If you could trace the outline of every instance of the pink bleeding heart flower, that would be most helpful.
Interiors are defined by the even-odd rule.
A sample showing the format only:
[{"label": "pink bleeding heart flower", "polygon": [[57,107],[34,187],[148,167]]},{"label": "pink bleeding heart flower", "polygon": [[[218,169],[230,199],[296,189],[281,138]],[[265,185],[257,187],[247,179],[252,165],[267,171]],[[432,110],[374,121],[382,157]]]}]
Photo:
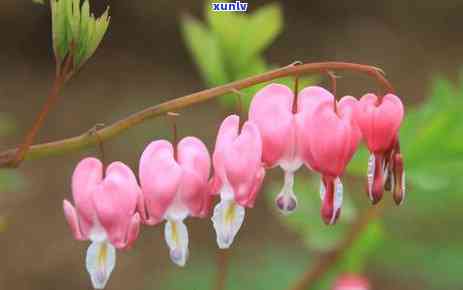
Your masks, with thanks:
[{"label": "pink bleeding heart flower", "polygon": [[262,165],[261,161],[262,155],[262,141],[257,126],[251,121],[245,122],[240,133],[240,118],[236,115],[230,115],[223,121],[219,130],[213,156],[214,176],[211,183],[211,194],[220,194],[221,201],[215,207],[212,219],[214,228],[216,232],[218,246],[223,249],[229,248],[233,241],[244,220],[245,212],[245,207],[253,207],[257,195],[261,187],[265,174],[265,170]]},{"label": "pink bleeding heart flower", "polygon": [[350,96],[345,96],[337,103],[335,97],[328,91],[320,87],[307,87],[300,94],[307,96],[305,106],[310,108],[303,111],[301,118],[301,124],[302,128],[299,141],[303,158],[307,166],[318,172],[322,175],[322,179],[320,193],[322,200],[321,214],[322,218],[326,224],[334,224],[339,216],[342,204],[343,186],[340,179],[348,163],[356,151],[361,135],[353,116],[357,104],[357,100]]},{"label": "pink bleeding heart flower", "polygon": [[403,166],[403,162],[398,139],[398,133],[404,114],[404,110],[402,102],[396,95],[388,94],[380,99],[375,94],[366,94],[360,100],[355,114],[357,123],[366,142],[368,149],[371,152],[368,167],[368,193],[370,198],[374,204],[381,200],[383,193],[383,187],[392,190],[394,199],[397,204],[401,204],[404,198],[405,192],[405,180]]},{"label": "pink bleeding heart flower", "polygon": [[143,194],[143,201],[139,209],[144,223],[154,225],[166,220],[165,229],[165,238],[170,251],[171,260],[179,266],[184,266],[188,257],[188,232],[183,220],[189,216],[198,217],[205,217],[208,213],[211,203],[211,197],[208,191],[208,182],[210,171],[210,154],[202,141],[194,137],[185,137],[177,144],[176,151],[170,142],[163,140],[154,141],[146,147],[140,159],[139,172],[140,181]]},{"label": "pink bleeding heart flower", "polygon": [[113,162],[106,170],[106,176],[103,176],[103,165],[97,158],[84,158],[75,168],[72,179],[72,190],[75,206],[65,199],[63,205],[65,216],[75,238],[79,240],[88,240],[92,242],[87,251],[86,266],[95,289],[100,289],[104,288],[115,265],[116,259],[115,248],[126,249],[130,247],[138,236],[140,220],[139,214],[136,212],[137,204],[141,194],[136,178],[131,169],[121,162]]},{"label": "pink bleeding heart flower", "polygon": [[344,274],[338,278],[335,282],[332,289],[335,290],[371,290],[369,281],[365,277],[355,274]]},{"label": "pink bleeding heart flower", "polygon": [[279,165],[284,170],[284,184],[282,189],[276,198],[276,203],[278,207],[283,213],[287,214],[295,210],[297,206],[297,199],[293,191],[294,177],[295,172],[300,168],[303,163],[302,159],[299,154],[298,143],[297,117],[299,109],[294,105],[295,99],[294,93],[287,86],[279,84],[270,84],[265,87],[256,93],[251,102],[249,113],[249,119],[257,125],[262,138],[262,161],[268,169]]}]

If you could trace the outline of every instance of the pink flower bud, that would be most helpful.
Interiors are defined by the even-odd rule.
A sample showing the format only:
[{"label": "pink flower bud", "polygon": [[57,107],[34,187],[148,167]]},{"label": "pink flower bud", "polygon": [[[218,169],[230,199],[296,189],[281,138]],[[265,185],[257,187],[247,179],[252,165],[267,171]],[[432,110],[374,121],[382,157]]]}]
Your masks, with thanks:
[{"label": "pink flower bud", "polygon": [[345,274],[341,276],[336,280],[332,289],[335,290],[370,290],[370,285],[368,280],[364,277],[359,275],[353,274]]}]

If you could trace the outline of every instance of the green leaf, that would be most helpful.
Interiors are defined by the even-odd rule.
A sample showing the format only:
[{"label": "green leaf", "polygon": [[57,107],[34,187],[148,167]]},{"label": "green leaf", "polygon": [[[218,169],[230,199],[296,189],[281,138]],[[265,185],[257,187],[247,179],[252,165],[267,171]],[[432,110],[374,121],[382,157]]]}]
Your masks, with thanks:
[{"label": "green leaf", "polygon": [[202,24],[198,21],[188,16],[184,16],[182,19],[182,31],[183,37],[199,69],[202,76],[206,81],[209,86],[213,86],[225,83],[229,80],[224,69],[225,65],[222,52],[218,44],[216,37]]},{"label": "green leaf", "polygon": [[82,4],[80,0],[51,0],[52,28],[54,52],[58,61],[57,65],[61,65],[65,58],[73,47],[73,69],[75,71],[82,67],[93,54],[101,42],[108,28],[110,20],[109,13],[109,8],[98,18],[91,14],[89,0],[85,0]]},{"label": "green leaf", "polygon": [[207,4],[206,11],[207,24],[210,26],[211,33],[217,38],[219,46],[226,60],[227,60],[226,65],[232,69],[241,53],[239,49],[240,43],[242,40],[242,35],[248,26],[248,20],[249,16],[239,13],[218,13],[212,10]]},{"label": "green leaf", "polygon": [[238,50],[241,54],[240,60],[245,62],[252,57],[261,53],[270,46],[270,45],[282,31],[283,18],[280,5],[275,3],[264,6],[253,13],[249,18],[246,24],[246,29],[243,30],[243,34],[240,40]]}]

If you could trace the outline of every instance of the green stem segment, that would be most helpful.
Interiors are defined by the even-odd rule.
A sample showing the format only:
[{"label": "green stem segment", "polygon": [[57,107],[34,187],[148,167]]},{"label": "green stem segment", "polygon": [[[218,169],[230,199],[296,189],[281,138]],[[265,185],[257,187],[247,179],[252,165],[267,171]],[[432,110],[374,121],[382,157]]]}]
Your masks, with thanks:
[{"label": "green stem segment", "polygon": [[[165,114],[170,111],[176,111],[211,99],[228,93],[233,90],[239,90],[276,79],[289,76],[296,76],[324,72],[328,70],[345,71],[354,71],[366,74],[372,77],[382,86],[385,91],[393,93],[394,90],[392,86],[384,76],[381,69],[371,66],[353,63],[339,62],[322,62],[303,64],[294,63],[284,67],[260,74],[244,79],[177,98],[142,110],[97,131],[98,135],[102,141],[106,141],[145,121]],[[92,135],[87,132],[78,136],[53,142],[30,146],[26,144],[26,150],[17,148],[8,150],[0,153],[0,167],[7,167],[11,165],[17,155],[21,156],[20,160],[29,160],[38,159],[50,156],[59,155],[85,148],[91,145],[94,145],[97,141]],[[42,121],[34,125],[40,129]],[[29,139],[27,143],[32,143],[33,138],[35,134]]]}]

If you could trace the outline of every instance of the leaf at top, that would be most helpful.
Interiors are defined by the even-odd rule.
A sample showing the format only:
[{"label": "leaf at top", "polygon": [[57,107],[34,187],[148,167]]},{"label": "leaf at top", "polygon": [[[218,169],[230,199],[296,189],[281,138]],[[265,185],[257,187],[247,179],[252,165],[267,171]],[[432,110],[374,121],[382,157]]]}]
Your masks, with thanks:
[{"label": "leaf at top", "polygon": [[250,15],[245,29],[239,43],[239,51],[241,55],[240,60],[245,62],[252,57],[261,53],[271,44],[282,30],[283,22],[283,18],[280,5],[275,3],[264,6],[260,8],[251,15]]},{"label": "leaf at top", "polygon": [[181,24],[183,37],[198,67],[203,78],[206,82],[208,86],[213,86],[222,84],[227,82],[229,79],[226,74],[224,68],[225,67],[223,55],[216,38],[202,23],[188,16],[182,18]]},{"label": "leaf at top", "polygon": [[242,13],[226,12],[216,12],[211,9],[209,0],[206,4],[206,22],[210,28],[212,34],[216,36],[221,50],[223,51],[225,59],[231,61],[226,65],[232,65],[240,55],[239,46],[242,39],[242,35],[245,30],[248,29],[248,15]]}]

